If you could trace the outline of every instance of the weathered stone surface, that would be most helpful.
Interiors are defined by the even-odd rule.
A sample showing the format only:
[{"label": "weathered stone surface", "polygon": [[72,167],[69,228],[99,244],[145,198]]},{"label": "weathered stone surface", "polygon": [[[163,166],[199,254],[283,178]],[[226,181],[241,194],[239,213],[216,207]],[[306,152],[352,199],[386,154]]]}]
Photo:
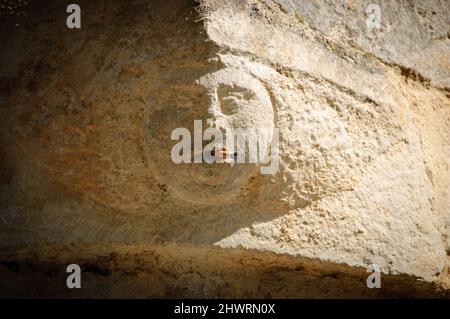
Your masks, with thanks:
[{"label": "weathered stone surface", "polygon": [[[59,254],[59,249],[50,244],[108,244],[108,254],[121,249],[132,255],[142,253],[135,244],[147,245],[160,254],[159,245],[172,245],[171,252],[182,255],[185,248],[195,257],[195,249],[215,262],[226,261],[226,253],[259,254],[270,261],[283,257],[293,268],[298,257],[310,258],[306,268],[313,274],[325,264],[351,276],[376,263],[385,274],[399,275],[410,295],[414,295],[414,277],[435,285],[448,288],[450,202],[448,183],[450,179],[449,25],[450,9],[443,0],[424,3],[380,1],[381,29],[368,31],[366,5],[364,1],[296,1],[292,0],[224,1],[202,0],[195,4],[188,1],[114,2],[101,4],[82,2],[84,24],[79,31],[65,28],[64,4],[54,4],[38,17],[30,16],[26,25],[13,29],[5,22],[1,29],[6,49],[0,55],[1,172],[0,177],[0,242],[8,263],[13,262],[17,244],[21,252],[42,251],[42,261]],[[171,132],[178,127],[192,128],[196,118],[220,128],[270,127],[279,129],[280,165],[276,175],[260,175],[260,165],[176,164],[171,161]],[[221,296],[210,281],[204,291],[196,291],[195,296]],[[240,265],[233,260],[222,272],[226,278]],[[177,274],[178,265],[167,262],[160,266]],[[261,261],[262,274],[271,265]],[[292,296],[310,296],[293,289]],[[293,273],[284,277],[286,281],[299,277]],[[207,262],[198,269],[207,273]],[[49,244],[44,253],[38,245]],[[238,295],[228,290],[223,296]],[[323,295],[323,289],[312,294]]]},{"label": "weathered stone surface", "polygon": [[[276,255],[266,252],[237,249],[233,250],[214,249],[210,247],[166,245],[106,245],[80,245],[74,246],[44,245],[17,247],[13,254],[1,253],[0,277],[8,279],[2,282],[1,297],[22,296],[29,298],[50,298],[55,296],[66,298],[94,297],[101,298],[177,298],[184,296],[191,298],[247,298],[251,296],[255,298],[363,298],[443,298],[448,297],[448,291],[437,289],[436,285],[403,275],[386,275],[382,277],[382,289],[368,289],[365,285],[367,274],[364,268],[315,261],[299,257],[295,258],[285,255]],[[67,289],[65,285],[66,277],[65,267],[76,260],[82,270],[82,289]]]}]

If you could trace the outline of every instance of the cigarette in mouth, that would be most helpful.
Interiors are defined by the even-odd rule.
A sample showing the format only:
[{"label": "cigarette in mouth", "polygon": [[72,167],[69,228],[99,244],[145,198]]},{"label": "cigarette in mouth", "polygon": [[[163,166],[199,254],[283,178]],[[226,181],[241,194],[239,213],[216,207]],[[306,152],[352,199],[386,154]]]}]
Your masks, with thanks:
[{"label": "cigarette in mouth", "polygon": [[226,159],[236,159],[237,155],[237,152],[231,152],[227,151],[226,147],[222,147],[220,150],[216,150],[216,148],[215,148],[211,151],[211,155],[214,156],[218,156],[225,160]]}]

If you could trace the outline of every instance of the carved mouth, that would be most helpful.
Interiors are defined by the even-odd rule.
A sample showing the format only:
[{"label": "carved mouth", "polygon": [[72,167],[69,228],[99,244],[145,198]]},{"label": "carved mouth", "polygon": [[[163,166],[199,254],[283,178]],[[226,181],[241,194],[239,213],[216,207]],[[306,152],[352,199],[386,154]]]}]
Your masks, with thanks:
[{"label": "carved mouth", "polygon": [[217,147],[219,148],[215,148],[210,152],[211,156],[220,158],[224,160],[235,160],[237,157],[237,152],[234,152],[228,151],[226,147]]}]

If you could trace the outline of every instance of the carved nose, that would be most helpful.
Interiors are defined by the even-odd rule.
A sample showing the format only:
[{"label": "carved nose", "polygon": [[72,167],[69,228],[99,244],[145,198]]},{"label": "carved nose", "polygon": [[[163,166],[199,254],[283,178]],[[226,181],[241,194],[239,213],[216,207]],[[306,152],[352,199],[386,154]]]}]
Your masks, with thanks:
[{"label": "carved nose", "polygon": [[221,130],[222,131],[224,131],[224,128],[229,127],[227,116],[223,114],[220,107],[220,103],[218,101],[217,94],[211,94],[210,96],[208,108],[208,117],[206,121],[211,127],[215,127]]}]

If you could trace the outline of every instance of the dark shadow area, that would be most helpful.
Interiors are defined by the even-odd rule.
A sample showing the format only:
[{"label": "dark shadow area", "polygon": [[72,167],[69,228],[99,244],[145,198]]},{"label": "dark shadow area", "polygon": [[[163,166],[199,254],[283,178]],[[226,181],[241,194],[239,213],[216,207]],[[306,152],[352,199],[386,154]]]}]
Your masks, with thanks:
[{"label": "dark shadow area", "polygon": [[[172,298],[448,298],[449,294],[442,291],[434,284],[421,281],[416,278],[403,275],[389,275],[381,274],[381,288],[368,289],[365,281],[369,274],[364,269],[303,258],[247,250],[211,248],[170,245],[160,246],[138,245],[46,245],[23,248],[17,247],[0,252],[0,297],[37,298]],[[66,266],[72,263],[80,264],[81,270],[81,289],[69,289],[66,285]]]}]

